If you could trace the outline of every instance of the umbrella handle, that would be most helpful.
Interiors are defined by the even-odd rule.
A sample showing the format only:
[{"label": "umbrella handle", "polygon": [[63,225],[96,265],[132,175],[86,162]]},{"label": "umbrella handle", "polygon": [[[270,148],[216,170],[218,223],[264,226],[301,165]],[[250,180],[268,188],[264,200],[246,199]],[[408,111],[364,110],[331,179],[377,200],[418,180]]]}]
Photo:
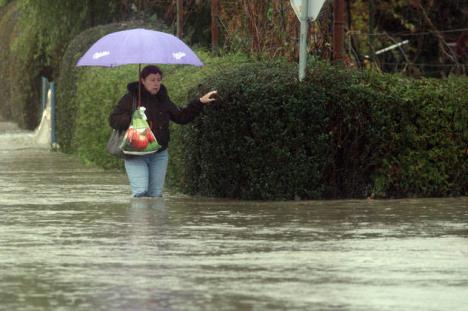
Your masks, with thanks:
[{"label": "umbrella handle", "polygon": [[138,107],[142,106],[141,105],[141,77],[140,79],[141,71],[141,64],[139,64],[138,81]]}]

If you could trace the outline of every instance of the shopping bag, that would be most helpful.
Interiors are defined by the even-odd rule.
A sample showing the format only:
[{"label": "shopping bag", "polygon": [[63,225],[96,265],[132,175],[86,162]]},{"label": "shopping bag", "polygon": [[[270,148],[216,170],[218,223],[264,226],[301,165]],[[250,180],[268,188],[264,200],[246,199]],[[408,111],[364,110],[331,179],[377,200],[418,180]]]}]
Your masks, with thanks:
[{"label": "shopping bag", "polygon": [[[125,158],[125,154],[123,152],[121,148],[126,132],[125,130],[119,130],[113,129],[106,146],[106,150],[112,155],[121,158]],[[136,98],[132,96],[132,115],[135,110],[136,108]]]},{"label": "shopping bag", "polygon": [[121,148],[122,143],[125,135],[125,131],[121,131],[117,130],[114,129],[112,132],[110,137],[107,143],[106,149],[111,155],[122,158],[124,157],[124,154]]},{"label": "shopping bag", "polygon": [[147,118],[145,114],[145,107],[139,106],[133,113],[131,123],[123,138],[120,148],[124,154],[129,155],[144,155],[153,153],[158,151],[161,147],[157,141],[147,121]]}]

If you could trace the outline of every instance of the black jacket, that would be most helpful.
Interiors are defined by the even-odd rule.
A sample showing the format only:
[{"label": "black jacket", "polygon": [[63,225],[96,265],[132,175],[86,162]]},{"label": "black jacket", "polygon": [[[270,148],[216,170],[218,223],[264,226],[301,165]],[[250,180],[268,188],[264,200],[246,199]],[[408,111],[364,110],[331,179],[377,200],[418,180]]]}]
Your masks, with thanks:
[{"label": "black jacket", "polygon": [[[163,148],[167,148],[170,140],[169,120],[179,124],[186,124],[193,120],[203,110],[203,104],[197,99],[190,102],[186,108],[178,108],[170,99],[168,95],[167,90],[162,84],[159,91],[155,96],[150,93],[141,84],[141,106],[146,108],[145,113],[151,128],[158,142]],[[134,82],[127,85],[128,93],[121,98],[108,119],[111,127],[118,130],[127,130],[131,121],[133,95],[137,100],[138,92],[138,82]]]}]

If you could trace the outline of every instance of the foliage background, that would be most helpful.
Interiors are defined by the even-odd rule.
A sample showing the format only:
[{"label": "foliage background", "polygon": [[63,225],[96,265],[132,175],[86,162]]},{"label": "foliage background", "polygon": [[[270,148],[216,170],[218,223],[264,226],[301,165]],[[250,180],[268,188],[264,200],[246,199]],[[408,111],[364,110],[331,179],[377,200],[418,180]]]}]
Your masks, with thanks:
[{"label": "foliage background", "polygon": [[[59,75],[62,58],[70,41],[84,30],[98,25],[139,20],[154,25],[166,24],[168,31],[175,32],[176,10],[175,0],[123,0],[119,1],[91,0],[78,1],[70,0],[3,0],[0,4],[3,35],[1,40],[3,57],[0,61],[0,70],[8,79],[0,89],[0,96],[6,100],[0,110],[4,118],[11,118],[24,128],[34,129],[39,119],[40,77],[44,76],[56,81]],[[383,1],[365,0],[350,0],[346,2],[346,52],[345,63],[349,66],[360,68],[367,66],[363,56],[370,55],[373,67],[385,72],[403,72],[414,77],[427,76],[445,77],[451,73],[467,74],[466,30],[468,11],[460,0],[437,1],[423,0],[406,1],[398,0]],[[279,58],[283,57],[291,61],[297,61],[298,22],[289,3],[281,0],[242,1],[220,0],[220,13],[217,22],[221,35],[220,49],[234,53],[241,52],[260,59]],[[210,1],[184,0],[184,27],[185,41],[191,45],[210,47]],[[332,1],[327,1],[317,21],[310,26],[309,45],[310,54],[317,58],[331,60],[331,36],[333,17]],[[373,51],[406,39],[410,40],[410,45],[372,58]],[[461,43],[455,48],[448,45]],[[11,60],[7,54],[15,56]]]},{"label": "foliage background", "polygon": [[11,53],[10,46],[12,45],[17,34],[18,7],[16,2],[13,2],[0,7],[0,76],[3,78],[0,84],[0,96],[3,100],[0,106],[0,118],[11,120],[17,120],[22,118],[21,111],[11,104],[10,99],[13,86],[11,78],[15,73],[17,65],[17,59],[13,53]]},{"label": "foliage background", "polygon": [[302,84],[297,81],[296,65],[261,62],[242,66],[210,78],[203,83],[220,91],[224,99],[184,130],[184,143],[185,181],[181,183],[189,193],[210,196],[252,199],[343,198],[462,195],[467,193],[468,143],[468,99],[466,78],[452,77],[443,81],[430,79],[414,80],[396,75],[384,75],[369,71],[357,71],[319,63],[311,63],[307,78]]},{"label": "foliage background", "polygon": [[[58,75],[60,63],[68,42],[80,32],[96,23],[107,23],[112,17],[112,2],[102,1],[84,1],[86,2],[67,0],[62,1],[42,0],[20,0],[11,2],[7,6],[15,9],[14,19],[9,19],[13,25],[6,28],[4,34],[13,34],[9,43],[4,49],[14,56],[12,65],[6,58],[3,65],[13,68],[8,73],[7,86],[10,91],[0,94],[10,108],[5,108],[6,113],[23,128],[34,129],[38,124],[39,101],[40,97],[41,75],[51,80],[56,80]],[[2,20],[8,20],[8,16],[2,16]]]}]

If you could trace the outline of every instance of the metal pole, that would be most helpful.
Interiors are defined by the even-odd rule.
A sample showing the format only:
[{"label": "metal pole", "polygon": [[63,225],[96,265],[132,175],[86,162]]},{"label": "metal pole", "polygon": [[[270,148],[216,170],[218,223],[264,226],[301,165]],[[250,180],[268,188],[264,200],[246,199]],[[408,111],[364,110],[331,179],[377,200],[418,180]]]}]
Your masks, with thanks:
[{"label": "metal pole", "polygon": [[309,0],[303,0],[303,9],[301,13],[300,24],[300,40],[299,63],[299,81],[302,81],[305,77],[305,72],[307,60],[307,46],[308,24],[308,14]]},{"label": "metal pole", "polygon": [[334,0],[334,17],[333,40],[333,60],[336,62],[340,62],[343,60],[344,40],[344,0]]},{"label": "metal pole", "polygon": [[183,16],[183,0],[176,0],[177,8],[177,37],[181,39],[182,39],[183,35],[183,23],[184,25]]},{"label": "metal pole", "polygon": [[217,22],[218,24],[219,8],[219,0],[211,0],[211,35],[212,51],[216,51],[218,48],[218,42],[219,32]]}]

